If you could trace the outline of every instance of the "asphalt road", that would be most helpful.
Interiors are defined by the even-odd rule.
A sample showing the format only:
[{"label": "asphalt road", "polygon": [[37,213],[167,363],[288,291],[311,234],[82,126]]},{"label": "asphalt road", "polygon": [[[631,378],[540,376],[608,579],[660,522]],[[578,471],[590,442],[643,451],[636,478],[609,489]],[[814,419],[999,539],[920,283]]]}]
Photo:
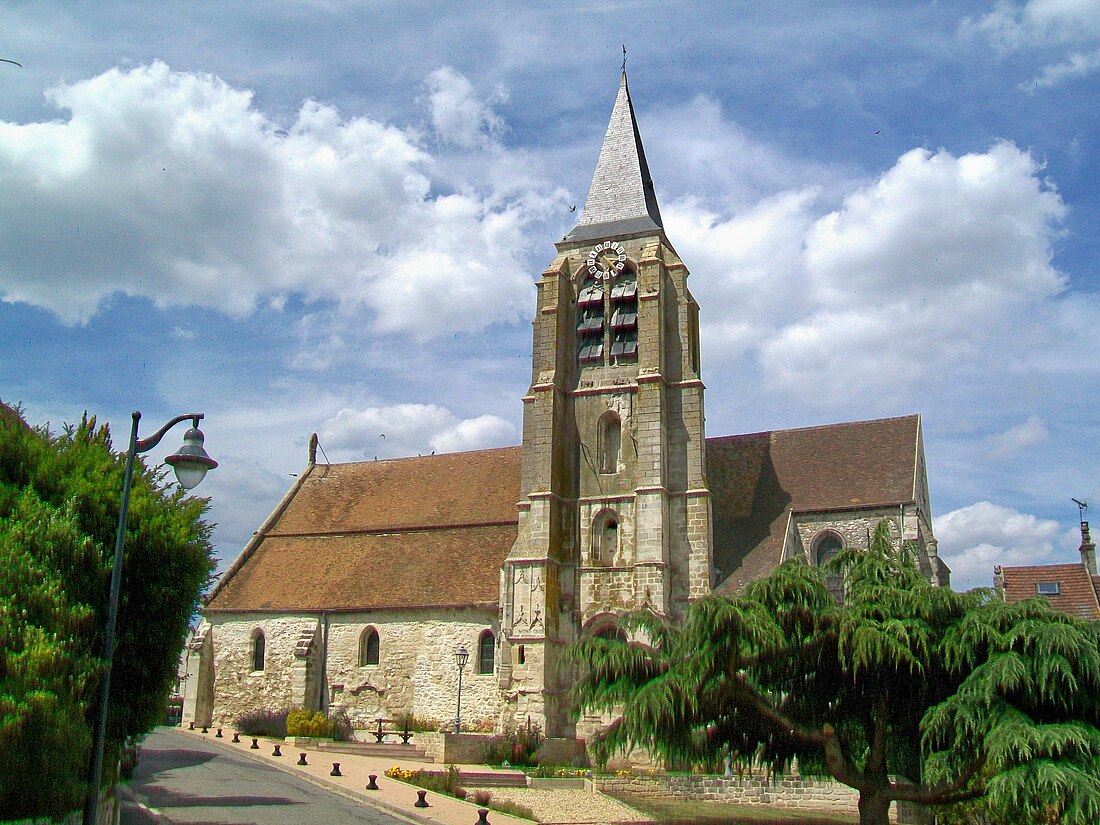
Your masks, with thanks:
[{"label": "asphalt road", "polygon": [[409,822],[316,786],[293,775],[168,728],[158,728],[145,739],[133,781],[127,787],[129,796],[160,814],[160,819],[133,803],[123,804],[122,825],[147,825],[157,821],[190,825],[405,825]]}]

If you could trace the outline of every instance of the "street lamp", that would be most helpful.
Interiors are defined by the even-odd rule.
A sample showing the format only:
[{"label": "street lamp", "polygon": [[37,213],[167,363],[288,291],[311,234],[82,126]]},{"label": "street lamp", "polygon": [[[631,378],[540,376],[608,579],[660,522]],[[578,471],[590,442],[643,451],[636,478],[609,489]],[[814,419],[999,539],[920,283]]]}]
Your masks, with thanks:
[{"label": "street lamp", "polygon": [[105,664],[99,685],[96,726],[93,732],[93,749],[89,775],[89,789],[84,808],[83,825],[95,825],[97,815],[108,707],[124,543],[134,462],[136,455],[154,449],[170,429],[182,421],[191,420],[193,425],[184,436],[184,446],[164,460],[174,468],[178,483],[185,489],[192,489],[201,482],[207,471],[219,465],[203,449],[203,434],[198,428],[198,422],[205,417],[203,413],[195,413],[177,416],[147,439],[137,439],[138,427],[142,413],[134,411],[132,415],[132,427],[124,471],[123,484],[113,563],[103,655]]},{"label": "street lamp", "polygon": [[469,653],[464,646],[459,646],[455,652],[455,661],[458,671],[458,691],[456,713],[454,728],[454,732],[457,736],[460,732],[461,700],[463,671],[469,659]]}]

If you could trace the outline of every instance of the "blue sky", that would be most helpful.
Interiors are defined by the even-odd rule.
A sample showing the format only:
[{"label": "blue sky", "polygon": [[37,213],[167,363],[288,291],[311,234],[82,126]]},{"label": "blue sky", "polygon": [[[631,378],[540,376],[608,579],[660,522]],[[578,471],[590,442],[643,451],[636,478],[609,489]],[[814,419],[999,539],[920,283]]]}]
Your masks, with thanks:
[{"label": "blue sky", "polygon": [[1097,260],[1100,255],[1100,4],[1093,0],[1005,2],[561,3],[546,11],[509,3],[307,3],[12,2],[0,7],[0,55],[23,65],[0,64],[0,399],[21,403],[30,421],[58,427],[87,410],[112,423],[122,441],[131,409],[143,411],[146,433],[179,412],[204,411],[208,450],[222,463],[198,491],[212,498],[219,555],[231,560],[304,466],[311,431],[332,461],[356,460],[518,443],[522,394],[528,383],[533,285],[583,202],[614,97],[625,42],[631,90],[669,238],[686,262],[701,309],[708,434],[718,435],[921,412],[937,534],[958,586],[990,584],[993,565],[1076,560],[1075,497],[1100,501],[1100,361]]}]

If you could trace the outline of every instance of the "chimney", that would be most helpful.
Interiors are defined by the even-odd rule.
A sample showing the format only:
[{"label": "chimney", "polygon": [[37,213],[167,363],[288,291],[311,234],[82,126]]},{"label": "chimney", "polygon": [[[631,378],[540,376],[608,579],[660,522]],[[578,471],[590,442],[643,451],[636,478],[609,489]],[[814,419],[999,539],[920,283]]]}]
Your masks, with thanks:
[{"label": "chimney", "polygon": [[1096,547],[1092,541],[1090,535],[1088,522],[1082,520],[1081,525],[1082,542],[1080,548],[1081,560],[1091,576],[1097,576]]},{"label": "chimney", "polygon": [[1006,599],[1003,569],[1001,565],[995,565],[994,570],[994,575],[993,579],[994,583],[995,596],[1003,601]]}]

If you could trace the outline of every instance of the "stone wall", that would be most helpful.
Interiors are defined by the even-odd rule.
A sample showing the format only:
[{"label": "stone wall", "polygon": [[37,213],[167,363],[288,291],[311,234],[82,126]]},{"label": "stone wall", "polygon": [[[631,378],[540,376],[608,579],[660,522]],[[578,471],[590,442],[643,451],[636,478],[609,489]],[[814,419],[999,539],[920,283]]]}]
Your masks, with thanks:
[{"label": "stone wall", "polygon": [[[457,704],[457,671],[453,651],[462,644],[471,655],[463,674],[462,719],[465,724],[491,725],[500,716],[501,702],[495,671],[499,656],[494,656],[494,673],[478,674],[479,638],[486,629],[497,635],[495,609],[455,609],[444,610],[386,611],[329,615],[217,614],[207,616],[214,653],[213,724],[228,725],[242,713],[254,709],[304,706],[316,709],[322,706],[346,710],[355,727],[366,728],[378,717],[392,718],[403,712],[446,724],[453,721]],[[362,633],[369,627],[379,632],[379,664],[359,666],[359,646]],[[266,646],[265,668],[261,671],[252,671],[253,641],[258,630],[264,633]]]},{"label": "stone wall", "polygon": [[[785,809],[858,815],[858,796],[854,790],[838,783],[809,777],[785,776],[773,781],[766,776],[752,775],[727,777],[712,775],[658,775],[596,776],[592,780],[596,790],[614,793],[623,793],[646,797],[690,799],[772,806]],[[903,824],[922,822],[921,812],[906,808],[899,814],[896,803],[891,805],[890,821]]]}]

